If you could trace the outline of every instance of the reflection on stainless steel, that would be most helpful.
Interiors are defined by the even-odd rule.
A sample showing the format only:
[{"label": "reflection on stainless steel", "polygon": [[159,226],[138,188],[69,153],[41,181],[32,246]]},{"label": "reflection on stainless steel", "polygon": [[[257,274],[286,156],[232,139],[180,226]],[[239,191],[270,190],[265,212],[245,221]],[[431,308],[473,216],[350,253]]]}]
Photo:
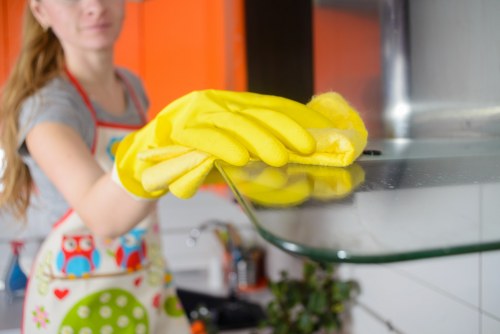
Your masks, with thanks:
[{"label": "reflection on stainless steel", "polygon": [[[500,60],[498,56],[500,49],[497,32],[500,28],[500,2],[485,0],[468,1],[464,0],[381,0],[363,1],[322,0],[314,2],[319,6],[329,6],[340,11],[348,9],[362,13],[368,9],[373,11],[373,6],[378,4],[379,14],[382,59],[381,62],[383,106],[381,115],[373,115],[382,119],[384,138],[460,137],[487,137],[499,135],[500,109]],[[364,117],[367,121],[374,116]]]},{"label": "reflection on stainless steel", "polygon": [[293,206],[285,207],[256,205],[245,193],[243,185],[224,171],[224,166],[220,166],[240,203],[263,237],[279,247],[288,251],[322,261],[369,263],[397,261],[496,249],[500,249],[500,208],[497,203],[500,196],[500,140],[417,140],[399,139],[380,141],[369,145],[382,151],[382,156],[365,156],[357,161],[365,173],[364,182],[350,195],[348,201],[335,199],[320,201],[312,199]]},{"label": "reflection on stainless steel", "polygon": [[456,137],[471,138],[500,136],[500,106],[484,108],[473,107],[466,109],[445,109],[439,110],[427,109],[413,113],[411,119],[409,133],[412,138],[423,138]]},{"label": "reflection on stainless steel", "polygon": [[[378,111],[378,99],[370,99],[369,105],[360,110],[371,133],[371,138],[402,138],[485,137],[498,136],[500,131],[500,60],[500,45],[497,33],[500,29],[500,1],[479,0],[317,0],[313,4],[332,10],[360,16],[367,14],[378,15],[381,59],[380,64],[381,82],[367,89],[374,95],[382,95],[383,105]],[[337,80],[335,89],[349,91],[349,84]],[[352,39],[346,38],[351,43],[356,43],[354,32]],[[362,81],[355,84],[361,89],[365,85]],[[382,93],[374,89],[382,86]],[[384,126],[378,134],[380,123]]]},{"label": "reflection on stainless steel", "polygon": [[386,136],[390,138],[399,138],[408,136],[408,118],[410,113],[409,96],[409,66],[408,16],[408,2],[399,0],[382,0],[380,4],[383,63],[383,82],[384,102],[383,123],[385,128]]}]

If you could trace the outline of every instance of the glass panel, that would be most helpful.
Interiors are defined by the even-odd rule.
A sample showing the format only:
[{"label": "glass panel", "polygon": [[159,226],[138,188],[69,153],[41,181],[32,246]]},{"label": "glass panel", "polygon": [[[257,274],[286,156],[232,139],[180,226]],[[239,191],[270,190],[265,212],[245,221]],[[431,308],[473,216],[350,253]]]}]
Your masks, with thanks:
[{"label": "glass panel", "polygon": [[320,261],[364,263],[390,262],[496,249],[500,249],[500,208],[494,204],[500,196],[500,140],[451,141],[447,140],[382,140],[370,143],[364,155],[354,164],[347,168],[289,165],[279,168],[270,167],[259,162],[254,162],[244,167],[234,167],[219,162],[218,167],[241,205],[263,237],[281,249]]}]

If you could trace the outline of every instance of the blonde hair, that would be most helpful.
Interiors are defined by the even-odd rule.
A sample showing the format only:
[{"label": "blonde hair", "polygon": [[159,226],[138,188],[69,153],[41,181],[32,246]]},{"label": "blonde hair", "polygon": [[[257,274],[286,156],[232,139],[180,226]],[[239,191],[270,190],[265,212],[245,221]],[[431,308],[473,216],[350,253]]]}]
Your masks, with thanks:
[{"label": "blonde hair", "polygon": [[24,16],[21,50],[2,91],[0,110],[0,147],[4,150],[7,163],[2,180],[5,189],[0,192],[0,208],[5,208],[11,211],[16,217],[21,219],[25,218],[27,209],[29,205],[33,184],[28,168],[23,162],[18,152],[18,143],[19,129],[18,118],[21,106],[24,100],[46,84],[50,80],[61,73],[63,66],[63,51],[58,39],[50,29],[44,29],[34,17],[28,5],[26,5]]}]

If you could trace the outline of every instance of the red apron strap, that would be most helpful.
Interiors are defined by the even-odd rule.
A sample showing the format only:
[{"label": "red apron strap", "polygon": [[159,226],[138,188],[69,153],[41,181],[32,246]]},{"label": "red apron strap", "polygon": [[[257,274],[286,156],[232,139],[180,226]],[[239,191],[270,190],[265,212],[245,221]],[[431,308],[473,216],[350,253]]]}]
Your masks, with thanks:
[{"label": "red apron strap", "polygon": [[93,120],[96,128],[95,133],[92,144],[91,151],[94,153],[96,145],[97,139],[97,128],[98,124],[97,115],[95,110],[88,96],[83,88],[78,81],[72,74],[66,66],[65,65],[64,70],[70,81],[78,92],[85,104],[88,110],[89,110]]},{"label": "red apron strap", "polygon": [[135,91],[129,81],[120,71],[116,71],[118,76],[120,77],[130,95],[132,100],[136,107],[136,109],[143,122],[145,123],[147,122],[146,115],[145,117],[146,112]]}]

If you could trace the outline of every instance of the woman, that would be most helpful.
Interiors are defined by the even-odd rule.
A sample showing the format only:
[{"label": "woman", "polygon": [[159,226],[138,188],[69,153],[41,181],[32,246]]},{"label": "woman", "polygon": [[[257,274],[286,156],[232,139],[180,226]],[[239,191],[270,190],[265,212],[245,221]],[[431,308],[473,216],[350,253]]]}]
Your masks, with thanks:
[{"label": "woman", "polygon": [[140,200],[130,195],[113,179],[110,172],[117,144],[124,135],[143,126],[146,121],[147,98],[139,78],[124,69],[117,69],[113,63],[113,49],[120,32],[124,16],[124,0],[28,0],[21,52],[3,92],[1,110],[1,142],[8,161],[3,180],[5,189],[0,195],[0,207],[8,207],[20,217],[27,218],[27,229],[34,229],[47,236],[35,259],[26,293],[23,322],[23,333],[159,333],[189,333],[188,322],[172,287],[165,280],[165,272],[157,223],[153,216],[155,201]]}]

